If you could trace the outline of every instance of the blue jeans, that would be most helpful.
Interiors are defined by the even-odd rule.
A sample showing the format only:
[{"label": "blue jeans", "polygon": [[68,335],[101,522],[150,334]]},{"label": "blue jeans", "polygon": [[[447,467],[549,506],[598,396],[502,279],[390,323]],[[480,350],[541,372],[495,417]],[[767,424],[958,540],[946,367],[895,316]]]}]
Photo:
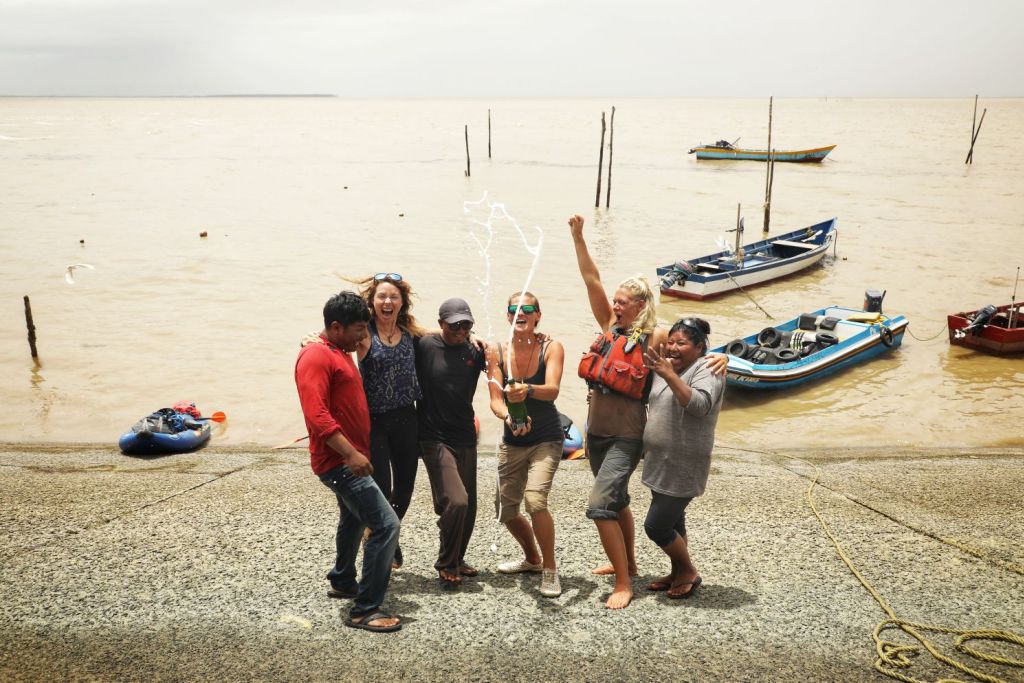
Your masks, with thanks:
[{"label": "blue jeans", "polygon": [[[355,592],[356,596],[349,615],[358,618],[380,609],[390,580],[392,562],[399,537],[400,521],[389,503],[372,478],[355,476],[346,465],[341,465],[320,476],[321,481],[336,494],[340,511],[340,519],[336,536],[336,563],[327,577],[333,587],[339,590]],[[371,532],[365,544],[361,580],[356,584],[356,560],[363,531],[368,526]]]}]

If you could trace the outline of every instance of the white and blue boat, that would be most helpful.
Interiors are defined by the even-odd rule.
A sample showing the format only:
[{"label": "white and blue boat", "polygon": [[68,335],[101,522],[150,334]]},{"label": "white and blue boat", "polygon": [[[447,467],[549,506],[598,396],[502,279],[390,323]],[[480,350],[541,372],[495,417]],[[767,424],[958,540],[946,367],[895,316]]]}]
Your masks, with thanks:
[{"label": "white and blue boat", "polygon": [[878,306],[865,306],[869,311],[833,306],[804,314],[777,326],[765,328],[760,332],[731,342],[711,351],[726,354],[728,359],[726,378],[728,385],[746,389],[770,389],[790,387],[822,377],[900,347],[909,322],[903,315],[889,316],[882,313],[880,303],[885,294],[869,289],[867,298],[878,302]]},{"label": "white and blue boat", "polygon": [[781,162],[810,163],[821,162],[834,149],[836,145],[800,150],[768,150],[739,148],[725,140],[720,140],[711,145],[701,145],[689,150],[689,154],[695,154],[698,160],[743,160],[768,161],[769,157],[774,161]]},{"label": "white and blue boat", "polygon": [[826,254],[836,235],[836,217],[822,222],[739,247],[743,230],[742,220],[736,230],[737,244],[736,249],[729,249],[657,268],[661,294],[695,300],[701,300],[793,274],[819,263]]}]

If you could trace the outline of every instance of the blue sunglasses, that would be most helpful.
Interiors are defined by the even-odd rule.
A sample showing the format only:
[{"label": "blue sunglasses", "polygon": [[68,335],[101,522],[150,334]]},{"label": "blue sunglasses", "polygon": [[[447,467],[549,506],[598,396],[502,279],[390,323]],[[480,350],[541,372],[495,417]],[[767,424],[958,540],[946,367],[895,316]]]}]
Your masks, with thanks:
[{"label": "blue sunglasses", "polygon": [[373,279],[377,282],[381,281],[385,281],[400,282],[403,280],[402,275],[395,273],[386,273],[382,272],[374,275]]}]

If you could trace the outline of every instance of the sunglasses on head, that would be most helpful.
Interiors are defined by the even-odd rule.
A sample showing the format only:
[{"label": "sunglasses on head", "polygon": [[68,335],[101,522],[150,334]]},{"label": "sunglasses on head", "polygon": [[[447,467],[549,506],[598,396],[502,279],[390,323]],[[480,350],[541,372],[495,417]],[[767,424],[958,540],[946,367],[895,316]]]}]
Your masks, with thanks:
[{"label": "sunglasses on head", "polygon": [[458,331],[463,330],[468,330],[472,329],[474,322],[467,320],[457,322],[453,323],[445,323],[450,329]]},{"label": "sunglasses on head", "polygon": [[522,306],[509,305],[507,309],[508,313],[515,315],[517,310],[522,312],[526,314],[531,314],[536,312],[540,309],[535,305],[520,305]]},{"label": "sunglasses on head", "polygon": [[402,275],[395,273],[385,273],[383,272],[375,274],[373,278],[375,282],[384,281],[401,282],[403,278],[402,279]]}]

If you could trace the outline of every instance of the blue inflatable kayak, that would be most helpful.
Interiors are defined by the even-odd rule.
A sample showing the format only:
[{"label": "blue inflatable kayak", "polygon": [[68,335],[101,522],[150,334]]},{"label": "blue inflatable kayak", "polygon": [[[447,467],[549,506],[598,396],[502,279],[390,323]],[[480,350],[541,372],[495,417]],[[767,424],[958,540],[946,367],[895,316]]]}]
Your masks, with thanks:
[{"label": "blue inflatable kayak", "polygon": [[140,455],[156,455],[188,452],[202,447],[210,438],[212,426],[208,418],[197,420],[189,416],[176,413],[171,409],[162,409],[143,418],[119,439],[118,444],[123,454]]}]

